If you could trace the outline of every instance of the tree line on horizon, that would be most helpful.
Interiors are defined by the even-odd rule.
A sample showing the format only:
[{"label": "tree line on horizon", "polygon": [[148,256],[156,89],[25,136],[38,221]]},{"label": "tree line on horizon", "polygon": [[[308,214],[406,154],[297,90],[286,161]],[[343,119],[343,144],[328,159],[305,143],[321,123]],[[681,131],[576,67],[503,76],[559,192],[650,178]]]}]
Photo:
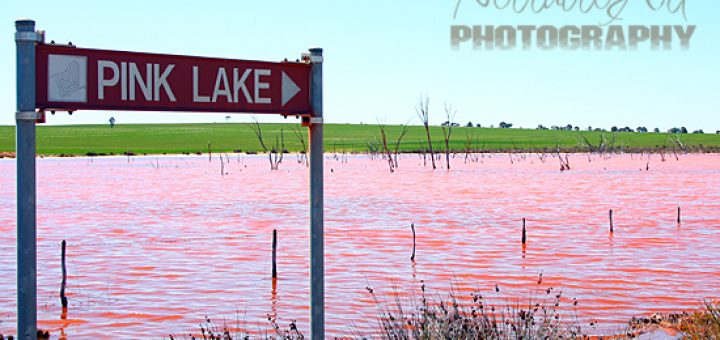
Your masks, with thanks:
[{"label": "tree line on horizon", "polygon": [[[369,147],[371,154],[375,152],[383,155],[387,160],[391,174],[398,166],[397,158],[401,142],[407,133],[410,122],[399,125],[402,129],[400,135],[394,143],[395,149],[391,149],[392,142],[388,140],[385,122],[378,119],[378,127],[380,131],[380,145],[373,146],[370,142]],[[423,164],[427,165],[426,151],[427,152],[433,169],[437,168],[430,131],[429,116],[429,96],[421,95],[415,107],[415,112],[424,127],[426,138],[426,147],[420,152],[423,156]],[[450,139],[453,129],[461,125],[454,120],[457,112],[450,103],[445,102],[444,111],[446,120],[440,124],[443,134],[446,169],[450,170]],[[581,131],[581,127],[568,124],[564,126],[553,125],[549,128],[539,124],[534,130]],[[650,130],[642,125],[634,129],[628,126],[620,128],[613,125],[610,129],[614,136],[617,132],[632,132],[646,133]],[[670,128],[667,133],[677,134],[677,141],[673,140],[683,148],[679,134],[688,134],[687,128],[683,126]],[[570,170],[569,163],[565,164],[560,154],[560,147],[556,146],[558,156],[562,164],[561,171]],[[502,121],[497,126],[501,129],[509,129],[513,127],[513,123]],[[466,145],[467,155],[471,154],[472,132],[467,138]],[[589,125],[585,131],[608,132],[603,128],[594,128]],[[469,128],[483,128],[481,124],[474,125],[470,120],[464,127]],[[703,129],[697,129],[692,134],[704,134]],[[593,147],[587,139],[583,137],[590,151]],[[605,140],[603,136],[600,149],[604,149]],[[656,127],[652,131],[660,134],[660,129]],[[493,124],[489,128],[496,128]],[[720,129],[715,133],[720,134]]]},{"label": "tree line on horizon", "polygon": [[[574,131],[581,131],[608,132],[634,132],[647,133],[651,131],[646,127],[640,126],[634,129],[628,126],[624,127],[612,126],[609,130],[604,128],[595,128],[588,126],[584,131],[580,127],[569,124],[563,126],[557,125],[552,125],[548,127],[540,123],[534,130]],[[682,126],[683,127],[674,127],[666,131],[667,133],[680,134],[686,134],[690,132],[686,127]],[[496,126],[499,128],[503,128],[507,129],[512,128],[514,124],[502,121]],[[444,126],[461,127],[457,122],[445,121],[440,126]],[[463,127],[472,128],[483,128],[482,124],[474,124],[470,121]],[[698,129],[691,132],[694,134],[704,134],[703,129]],[[660,129],[656,127],[652,131],[654,133],[662,133]],[[484,128],[497,128],[494,124],[489,125]],[[716,130],[716,134],[720,134],[720,130]]]}]

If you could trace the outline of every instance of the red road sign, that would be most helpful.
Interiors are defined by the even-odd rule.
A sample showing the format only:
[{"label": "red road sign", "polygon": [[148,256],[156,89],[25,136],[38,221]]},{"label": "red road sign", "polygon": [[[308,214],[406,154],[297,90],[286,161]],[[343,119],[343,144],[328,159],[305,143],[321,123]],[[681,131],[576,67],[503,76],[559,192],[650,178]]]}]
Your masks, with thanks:
[{"label": "red road sign", "polygon": [[36,101],[38,109],[76,110],[81,109],[104,110],[236,112],[255,113],[310,114],[310,75],[311,65],[304,63],[286,62],[278,63],[130,52],[87,49],[53,45],[37,45],[36,50]]}]

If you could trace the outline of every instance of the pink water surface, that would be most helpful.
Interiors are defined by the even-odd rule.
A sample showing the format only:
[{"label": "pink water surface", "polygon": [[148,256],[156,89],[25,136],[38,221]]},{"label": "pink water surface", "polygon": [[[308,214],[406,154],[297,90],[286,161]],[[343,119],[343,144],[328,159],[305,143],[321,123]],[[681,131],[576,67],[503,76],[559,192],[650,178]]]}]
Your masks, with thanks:
[{"label": "pink water surface", "polygon": [[[490,292],[498,284],[504,296],[524,300],[534,294],[538,274],[543,272],[543,287],[560,288],[568,299],[577,298],[580,323],[598,322],[606,329],[619,328],[631,315],[694,309],[704,298],[720,297],[720,154],[685,155],[662,162],[659,155],[569,156],[572,171],[560,172],[558,159],[540,160],[537,155],[494,154],[466,164],[462,155],[454,158],[452,171],[424,167],[420,155],[402,155],[399,169],[390,175],[385,161],[359,156],[326,156],[326,316],[328,335],[345,335],[374,327],[377,307],[365,286],[384,296],[409,299],[423,281],[438,298],[453,290],[461,296],[477,290]],[[278,171],[270,171],[265,156],[230,155],[222,177],[218,157],[167,157],[45,158],[38,161],[38,279],[39,327],[69,338],[108,337],[153,338],[196,332],[204,316],[255,333],[268,328],[267,316],[276,317],[282,327],[294,319],[306,335],[308,327],[308,170],[288,154]],[[0,333],[15,333],[15,160],[1,159],[0,170]],[[67,239],[70,310],[62,320],[58,294],[60,279],[60,242]],[[272,229],[279,233],[278,264],[279,278],[275,286],[270,278]],[[417,262],[411,262],[411,222],[417,227]],[[521,218],[527,218],[528,243],[524,253],[520,242]],[[615,234],[608,232],[608,209],[614,209]],[[676,223],[677,206],[682,206],[683,223]]]}]

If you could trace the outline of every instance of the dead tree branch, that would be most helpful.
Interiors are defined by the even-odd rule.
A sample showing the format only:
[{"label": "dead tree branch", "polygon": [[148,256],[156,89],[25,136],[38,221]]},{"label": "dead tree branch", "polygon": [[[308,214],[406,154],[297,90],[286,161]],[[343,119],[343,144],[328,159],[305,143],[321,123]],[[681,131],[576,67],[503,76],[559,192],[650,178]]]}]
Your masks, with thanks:
[{"label": "dead tree branch", "polygon": [[392,174],[394,171],[394,164],[392,156],[387,144],[387,140],[386,127],[385,123],[381,121],[378,118],[378,127],[380,131],[381,135],[381,140],[384,153],[385,152],[389,166],[389,169]]},{"label": "dead tree branch", "polygon": [[451,136],[454,123],[453,120],[457,112],[458,111],[454,110],[451,104],[445,103],[444,108],[446,116],[446,122],[442,126],[442,130],[444,137],[445,145],[446,167],[447,170],[450,170],[450,152],[449,143]]},{"label": "dead tree branch", "polygon": [[419,118],[423,124],[425,129],[428,143],[428,149],[433,169],[437,169],[436,168],[435,160],[432,146],[432,142],[430,134],[429,123],[429,97],[425,96],[421,96],[416,107],[416,113]]},{"label": "dead tree branch", "polygon": [[[281,129],[280,141],[276,135],[276,140],[273,149],[268,149],[264,141],[264,138],[261,126],[255,117],[253,117],[253,123],[249,125],[256,136],[264,152],[268,153],[271,170],[278,170],[278,167],[283,158],[284,144],[284,139],[283,132]],[[279,156],[278,153],[278,147],[279,149]]]},{"label": "dead tree branch", "polygon": [[293,132],[301,146],[300,154],[298,159],[298,163],[303,163],[307,166],[309,166],[309,164],[307,156],[306,136],[300,128],[299,125],[295,125],[293,131]]},{"label": "dead tree branch", "polygon": [[394,157],[394,167],[398,169],[398,159],[399,151],[402,139],[403,139],[408,132],[409,128],[409,121],[403,125],[400,126],[401,130],[400,134],[397,139],[395,144]]}]

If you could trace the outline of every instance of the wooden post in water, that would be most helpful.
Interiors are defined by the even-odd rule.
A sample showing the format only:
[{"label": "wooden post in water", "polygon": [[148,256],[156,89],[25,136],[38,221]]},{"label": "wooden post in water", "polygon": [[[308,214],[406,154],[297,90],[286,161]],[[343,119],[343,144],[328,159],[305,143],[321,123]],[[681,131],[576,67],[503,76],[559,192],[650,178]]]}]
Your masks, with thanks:
[{"label": "wooden post in water", "polygon": [[65,294],[67,277],[66,264],[66,242],[64,239],[61,243],[61,258],[62,280],[60,290],[60,295],[61,303],[63,308],[68,308],[68,300]]},{"label": "wooden post in water", "polygon": [[277,267],[276,263],[277,255],[276,256],[277,250],[277,230],[275,229],[273,230],[272,243],[272,277],[273,279],[277,278]]},{"label": "wooden post in water", "polygon": [[677,208],[677,223],[680,224],[681,222],[681,208],[679,205]]},{"label": "wooden post in water", "polygon": [[413,245],[412,250],[411,261],[414,261],[415,257],[416,243],[416,235],[414,225],[414,223],[411,223],[411,227],[413,239]]},{"label": "wooden post in water", "polygon": [[522,220],[522,244],[525,245],[526,243],[526,220],[524,217]]},{"label": "wooden post in water", "polygon": [[613,219],[613,211],[611,208],[609,211],[609,212],[610,232],[612,233],[614,232]]}]

